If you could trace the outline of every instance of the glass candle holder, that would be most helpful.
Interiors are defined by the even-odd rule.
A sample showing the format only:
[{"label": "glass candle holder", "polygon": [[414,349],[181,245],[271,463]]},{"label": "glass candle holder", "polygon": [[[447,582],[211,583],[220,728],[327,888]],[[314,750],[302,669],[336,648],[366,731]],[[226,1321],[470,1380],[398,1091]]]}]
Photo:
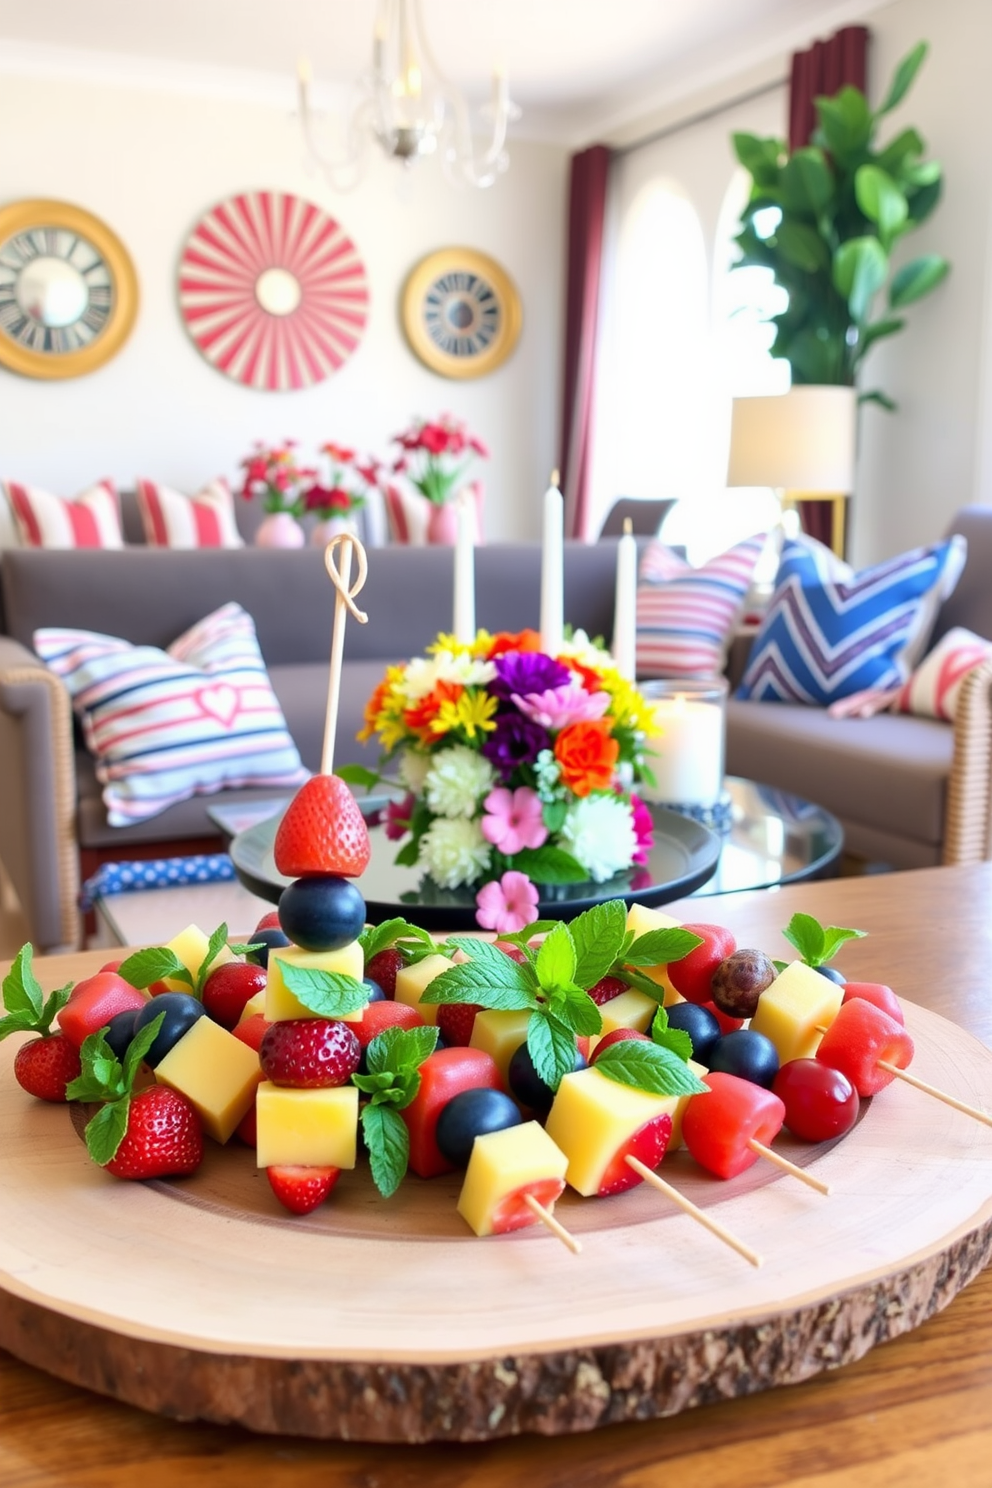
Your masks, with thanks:
[{"label": "glass candle holder", "polygon": [[657,732],[648,737],[645,753],[646,762],[655,778],[655,786],[642,786],[639,793],[646,801],[678,807],[713,808],[722,800],[724,778],[727,682],[722,676],[698,679],[669,679],[640,684],[640,690],[651,705]]}]

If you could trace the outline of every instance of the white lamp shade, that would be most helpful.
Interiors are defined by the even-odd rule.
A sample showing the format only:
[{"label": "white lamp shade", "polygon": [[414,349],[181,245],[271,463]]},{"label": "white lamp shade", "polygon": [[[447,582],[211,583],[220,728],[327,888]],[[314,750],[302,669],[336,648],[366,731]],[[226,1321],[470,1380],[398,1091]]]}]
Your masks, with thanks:
[{"label": "white lamp shade", "polygon": [[728,486],[767,487],[810,492],[851,493],[854,482],[855,452],[856,390],[852,387],[799,385],[778,396],[739,398],[733,401]]}]

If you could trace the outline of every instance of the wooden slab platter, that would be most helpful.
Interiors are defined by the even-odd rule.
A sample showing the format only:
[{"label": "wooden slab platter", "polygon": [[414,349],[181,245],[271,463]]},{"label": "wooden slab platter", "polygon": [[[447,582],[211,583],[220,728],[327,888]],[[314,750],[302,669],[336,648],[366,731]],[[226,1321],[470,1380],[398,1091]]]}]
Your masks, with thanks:
[{"label": "wooden slab platter", "polygon": [[[682,1153],[665,1159],[665,1175],[765,1258],[757,1271],[645,1186],[604,1201],[565,1196],[556,1212],[584,1244],[574,1257],[540,1228],[485,1241],[471,1236],[453,1209],[460,1179],[408,1180],[394,1200],[381,1201],[363,1169],[342,1177],[329,1204],[301,1220],[281,1212],[247,1148],[215,1149],[192,1180],[123,1184],[90,1163],[65,1109],[34,1102],[15,1085],[11,1070],[16,1037],[0,1049],[0,1347],[64,1379],[171,1417],[238,1423],[255,1431],[386,1442],[477,1441],[525,1431],[558,1434],[660,1415],[794,1381],[858,1358],[875,1344],[913,1328],[947,1303],[992,1257],[992,1129],[900,1083],[868,1102],[854,1131],[836,1145],[808,1148],[784,1138],[775,1145],[833,1186],[826,1198],[760,1164],[729,1184],[706,1176]],[[992,1051],[938,1015],[907,1003],[907,1022],[918,1046],[913,1072],[973,1105],[992,1111]]]}]

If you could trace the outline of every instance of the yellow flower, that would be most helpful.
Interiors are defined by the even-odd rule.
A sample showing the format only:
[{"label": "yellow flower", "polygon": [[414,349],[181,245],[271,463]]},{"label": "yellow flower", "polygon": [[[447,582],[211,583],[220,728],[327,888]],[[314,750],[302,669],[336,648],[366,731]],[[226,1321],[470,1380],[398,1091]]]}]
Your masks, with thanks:
[{"label": "yellow flower", "polygon": [[601,675],[601,686],[611,697],[610,715],[616,722],[631,729],[650,734],[654,731],[653,705],[648,702],[634,685],[613,668],[603,668]]},{"label": "yellow flower", "polygon": [[442,702],[437,717],[431,722],[431,732],[440,737],[454,730],[461,730],[468,739],[474,741],[478,735],[494,730],[496,725],[492,718],[498,707],[498,699],[483,692],[473,692],[466,688],[455,702],[448,700]]},{"label": "yellow flower", "polygon": [[457,640],[454,634],[440,633],[437,637],[427,648],[428,654],[437,654],[446,652],[453,656],[472,654],[473,650],[472,644],[463,643]]},{"label": "yellow flower", "polygon": [[359,741],[365,742],[376,733],[380,734],[385,748],[389,749],[405,736],[406,731],[402,718],[405,701],[402,691],[405,668],[394,666],[388,668],[384,677],[375,690],[365,707],[363,727],[356,736]]}]

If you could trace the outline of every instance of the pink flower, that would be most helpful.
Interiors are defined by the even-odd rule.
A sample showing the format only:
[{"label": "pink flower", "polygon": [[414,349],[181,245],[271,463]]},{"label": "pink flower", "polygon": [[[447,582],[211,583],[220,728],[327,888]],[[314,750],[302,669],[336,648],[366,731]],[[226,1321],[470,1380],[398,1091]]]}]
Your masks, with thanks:
[{"label": "pink flower", "polygon": [[396,841],[404,837],[410,828],[410,822],[416,803],[416,796],[409,792],[401,802],[390,801],[386,806],[384,831],[387,839]]},{"label": "pink flower", "polygon": [[485,838],[507,856],[512,856],[523,848],[537,848],[543,845],[548,835],[542,816],[542,804],[536,792],[524,786],[512,791],[507,788],[499,787],[490,792],[484,802],[486,813],[481,822],[481,830]]},{"label": "pink flower", "polygon": [[525,696],[513,694],[512,699],[522,714],[545,728],[557,732],[574,723],[597,720],[603,717],[610,705],[610,697],[605,691],[587,693],[581,683],[573,681],[567,684],[539,693],[532,693]]},{"label": "pink flower", "polygon": [[633,862],[642,865],[647,863],[650,850],[653,844],[653,822],[649,809],[641,799],[632,794],[630,800],[633,827],[637,841],[637,849],[633,856]]},{"label": "pink flower", "polygon": [[528,877],[521,872],[507,871],[500,880],[492,880],[481,888],[476,897],[477,910],[476,919],[481,927],[501,933],[516,933],[537,919],[538,891]]}]

